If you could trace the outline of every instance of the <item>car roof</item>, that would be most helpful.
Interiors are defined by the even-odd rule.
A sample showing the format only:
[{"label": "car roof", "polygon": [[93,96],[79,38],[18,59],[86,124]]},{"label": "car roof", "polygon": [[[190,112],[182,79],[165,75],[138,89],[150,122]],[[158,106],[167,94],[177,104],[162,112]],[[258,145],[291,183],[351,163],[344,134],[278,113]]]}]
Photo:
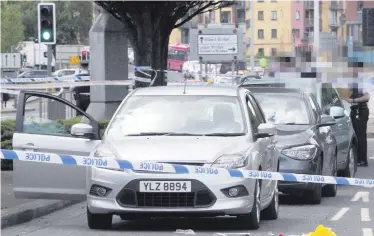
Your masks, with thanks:
[{"label": "car roof", "polygon": [[[186,90],[183,85],[173,85],[171,86],[158,86],[154,87],[140,88],[135,91],[133,95],[137,96],[145,95],[197,95],[218,96],[238,96],[238,90],[241,89],[236,86],[225,86],[203,85],[186,85]],[[184,90],[186,93],[184,94]]]}]

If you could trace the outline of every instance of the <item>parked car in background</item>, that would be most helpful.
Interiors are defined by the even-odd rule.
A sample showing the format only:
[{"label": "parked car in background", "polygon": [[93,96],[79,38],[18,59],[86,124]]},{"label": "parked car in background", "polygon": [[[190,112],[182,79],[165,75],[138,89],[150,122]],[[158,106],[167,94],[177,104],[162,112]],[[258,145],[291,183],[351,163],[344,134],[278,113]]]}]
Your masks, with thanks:
[{"label": "parked car in background", "polygon": [[46,70],[29,70],[24,72],[19,75],[18,74],[18,78],[47,78],[48,76],[48,71]]},{"label": "parked car in background", "polygon": [[[279,154],[275,146],[274,137],[276,130],[273,124],[266,123],[263,113],[252,95],[247,89],[235,87],[199,86],[162,86],[137,89],[127,96],[116,111],[105,132],[105,139],[101,140],[98,122],[66,100],[49,94],[30,91],[21,91],[17,115],[17,124],[12,143],[14,150],[29,150],[37,147],[39,152],[67,153],[76,155],[143,162],[143,170],[136,170],[99,167],[89,167],[28,162],[14,162],[14,194],[18,198],[80,200],[87,199],[87,218],[89,229],[107,229],[112,226],[112,215],[118,215],[125,220],[148,219],[152,217],[196,217],[229,215],[236,216],[241,225],[246,228],[257,229],[260,225],[260,219],[274,220],[278,218],[279,203],[278,196],[278,181],[243,178],[229,178],[225,175],[219,175],[214,167],[242,170],[257,170],[277,172],[279,164],[278,160]],[[74,124],[70,129],[59,128],[56,134],[47,129],[37,129],[46,125],[45,121],[39,123],[25,112],[26,100],[30,97],[44,97],[54,100],[58,105],[69,107],[83,114],[86,122]],[[198,177],[188,174],[160,173],[146,167],[149,162],[188,165],[192,165],[197,173],[209,173]],[[53,125],[59,121],[48,120],[48,124]],[[30,133],[24,129],[30,126],[34,127]]]},{"label": "parked car in background", "polygon": [[[335,119],[329,115],[321,114],[319,106],[314,96],[303,92],[297,89],[273,88],[260,88],[250,87],[249,89],[255,96],[263,110],[268,121],[276,126],[277,130],[276,140],[278,141],[277,147],[281,153],[279,157],[280,161],[279,172],[288,173],[331,176],[337,176],[337,144],[335,138],[330,129],[325,128],[335,125]],[[284,193],[299,196],[307,203],[316,204],[320,204],[322,196],[335,197],[337,193],[337,185],[333,184],[301,183],[302,182],[279,182],[279,190]]]},{"label": "parked car in background", "polygon": [[71,75],[77,75],[83,72],[82,71],[82,70],[78,68],[73,68],[71,69],[63,69],[57,70],[57,71],[53,73],[53,76],[59,77]]},{"label": "parked car in background", "polygon": [[294,88],[303,90],[305,92],[312,93],[316,98],[318,103],[321,108],[321,114],[330,115],[334,117],[336,121],[336,125],[332,126],[331,127],[332,132],[336,139],[337,143],[338,168],[339,176],[350,177],[354,177],[357,171],[357,137],[353,128],[350,117],[336,89],[332,83],[323,83],[317,82],[315,78],[298,78],[294,79],[286,78],[279,78],[275,79],[271,78],[272,79],[254,80],[246,80],[243,86],[248,87],[265,87],[288,88]]}]

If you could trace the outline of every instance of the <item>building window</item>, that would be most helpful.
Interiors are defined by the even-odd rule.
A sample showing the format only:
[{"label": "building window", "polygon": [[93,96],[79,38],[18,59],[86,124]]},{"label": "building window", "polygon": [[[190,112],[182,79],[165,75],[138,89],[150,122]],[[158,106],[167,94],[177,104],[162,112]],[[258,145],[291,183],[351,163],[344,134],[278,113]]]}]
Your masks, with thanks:
[{"label": "building window", "polygon": [[245,23],[245,10],[243,9],[238,9],[237,12],[237,19],[238,23]]},{"label": "building window", "polygon": [[203,15],[205,15],[205,23],[215,23],[215,12],[207,12]]},{"label": "building window", "polygon": [[258,39],[264,39],[264,30],[263,29],[259,29],[258,32]]},{"label": "building window", "polygon": [[231,12],[227,11],[222,11],[221,14],[221,23],[231,23]]},{"label": "building window", "polygon": [[271,14],[271,20],[277,20],[277,12],[276,11],[272,11]]},{"label": "building window", "polygon": [[258,11],[258,20],[262,20],[260,21],[264,20],[264,12],[262,11]]},{"label": "building window", "polygon": [[277,37],[277,29],[272,29],[271,31],[271,35],[272,39],[278,38]]},{"label": "building window", "polygon": [[300,20],[300,11],[296,11],[296,20]]},{"label": "building window", "polygon": [[275,48],[271,48],[271,56],[273,57],[277,56],[277,49]]},{"label": "building window", "polygon": [[182,33],[181,37],[182,35],[181,39],[181,43],[186,44],[190,43],[189,42],[189,29],[182,29]]},{"label": "building window", "polygon": [[364,1],[361,0],[357,2],[357,11],[362,11],[364,7]]},{"label": "building window", "polygon": [[264,48],[259,48],[258,51],[258,55],[256,56],[263,57],[264,55]]},{"label": "building window", "polygon": [[264,2],[264,0],[258,0],[258,2]]},{"label": "building window", "polygon": [[292,33],[294,38],[300,38],[300,29],[292,29]]}]

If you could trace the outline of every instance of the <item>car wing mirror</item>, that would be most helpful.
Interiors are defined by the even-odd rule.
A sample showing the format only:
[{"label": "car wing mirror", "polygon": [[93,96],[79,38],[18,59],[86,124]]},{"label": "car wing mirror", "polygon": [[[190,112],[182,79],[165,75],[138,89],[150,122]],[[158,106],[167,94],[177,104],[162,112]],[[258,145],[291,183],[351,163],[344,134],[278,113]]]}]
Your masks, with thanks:
[{"label": "car wing mirror", "polygon": [[74,124],[71,128],[71,132],[70,132],[72,136],[77,137],[92,139],[93,139],[95,135],[93,131],[93,127],[90,125],[82,123],[77,123],[79,124]]}]

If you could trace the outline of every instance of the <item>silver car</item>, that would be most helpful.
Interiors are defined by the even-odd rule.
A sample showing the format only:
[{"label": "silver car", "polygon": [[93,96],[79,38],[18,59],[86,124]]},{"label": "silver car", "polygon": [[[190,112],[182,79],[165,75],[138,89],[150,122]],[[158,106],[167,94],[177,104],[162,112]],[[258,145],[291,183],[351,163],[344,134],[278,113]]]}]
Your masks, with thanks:
[{"label": "silver car", "polygon": [[[35,150],[39,152],[53,152],[61,154],[82,155],[126,160],[130,163],[141,162],[145,165],[150,162],[190,165],[195,173],[214,173],[207,175],[160,173],[147,169],[143,171],[93,167],[26,162],[14,162],[15,186],[14,191],[17,198],[57,199],[87,199],[87,210],[88,226],[92,229],[106,229],[111,227],[113,215],[118,215],[125,220],[132,220],[167,216],[178,217],[235,215],[244,226],[253,229],[259,228],[260,217],[267,219],[278,219],[278,194],[277,181],[248,179],[215,174],[213,167],[248,170],[278,171],[279,162],[274,137],[276,130],[273,124],[266,123],[263,113],[256,100],[247,89],[194,85],[143,88],[135,90],[127,96],[116,111],[105,132],[104,137],[100,140],[99,125],[91,116],[81,111],[86,118],[84,123],[76,123],[68,131],[57,127],[61,124],[51,120],[38,123],[38,119],[28,117],[23,108],[28,97],[42,97],[51,99],[78,111],[74,105],[63,99],[39,92],[21,92],[20,97],[20,106],[17,116],[17,127],[13,139],[14,150]],[[72,159],[65,164],[75,163]]]}]

